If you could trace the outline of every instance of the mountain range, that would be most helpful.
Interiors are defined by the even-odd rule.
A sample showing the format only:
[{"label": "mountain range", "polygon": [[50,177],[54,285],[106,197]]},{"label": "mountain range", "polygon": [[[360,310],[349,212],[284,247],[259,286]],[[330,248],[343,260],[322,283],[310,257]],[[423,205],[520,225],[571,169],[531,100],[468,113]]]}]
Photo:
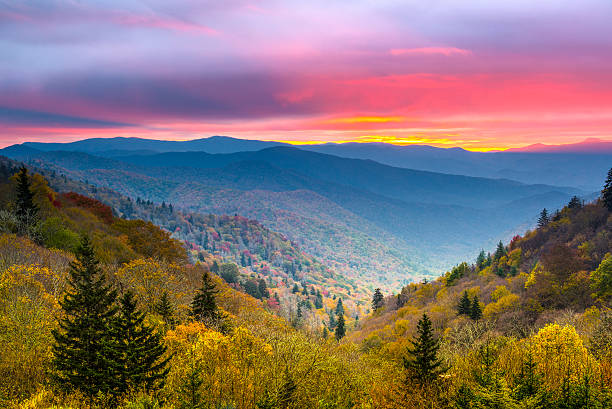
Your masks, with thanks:
[{"label": "mountain range", "polygon": [[[495,152],[473,152],[458,148],[441,148],[424,145],[401,146],[383,143],[330,143],[310,145],[297,145],[300,149],[355,159],[370,159],[390,166],[443,173],[492,178],[506,178],[529,184],[538,183],[562,186],[571,186],[588,191],[595,191],[600,189],[599,175],[606,172],[610,165],[612,157],[612,142],[591,138],[579,143],[562,145],[535,144],[526,147]],[[291,145],[279,142],[236,139],[224,136],[213,136],[208,138],[186,141],[165,141],[135,138],[96,138],[67,143],[51,143],[25,142],[24,146],[46,151],[78,151],[106,157],[149,155],[157,153],[198,151],[215,154],[262,150],[266,148]]]},{"label": "mountain range", "polygon": [[[3,156],[32,163],[99,186],[106,186],[130,197],[169,203],[191,212],[221,214],[237,214],[261,221],[265,226],[280,232],[337,271],[350,277],[360,277],[367,285],[393,289],[407,282],[435,275],[481,248],[492,248],[494,243],[532,225],[542,207],[554,209],[566,203],[572,195],[583,195],[588,193],[573,187],[525,184],[510,180],[462,176],[388,166],[371,160],[352,159],[285,146],[269,147],[261,150],[213,154],[199,151],[151,153],[145,151],[148,146],[136,144],[131,155],[117,155],[124,147],[111,142],[105,148],[115,151],[113,157],[76,151],[52,151],[65,145],[44,146],[47,151],[34,148],[32,144],[17,145],[0,151]],[[220,138],[224,143],[233,143],[237,140]],[[208,138],[209,144],[219,138]]]}]

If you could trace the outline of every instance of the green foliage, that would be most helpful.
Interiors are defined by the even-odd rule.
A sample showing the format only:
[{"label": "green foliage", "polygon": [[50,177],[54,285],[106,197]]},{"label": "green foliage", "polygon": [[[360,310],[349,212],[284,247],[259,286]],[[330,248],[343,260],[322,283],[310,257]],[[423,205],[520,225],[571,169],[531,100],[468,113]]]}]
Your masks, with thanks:
[{"label": "green foliage", "polygon": [[17,175],[16,198],[16,209],[15,211],[18,218],[22,223],[35,224],[38,219],[39,208],[34,202],[34,194],[31,188],[31,182],[29,177],[27,168],[22,166]]},{"label": "green foliage", "polygon": [[545,207],[541,212],[539,217],[538,220],[538,227],[541,228],[545,227],[549,222],[550,221],[547,209]]},{"label": "green foliage", "polygon": [[612,255],[608,253],[597,268],[592,274],[591,277],[593,284],[598,296],[604,299],[608,299],[612,297]]},{"label": "green foliage", "polygon": [[220,267],[220,276],[228,283],[236,283],[238,280],[239,270],[236,264],[232,263],[223,263]]},{"label": "green foliage", "polygon": [[469,265],[465,262],[464,262],[452,268],[450,272],[446,274],[446,282],[448,286],[454,285],[456,281],[468,274],[470,270]]},{"label": "green foliage", "polygon": [[160,388],[169,370],[166,366],[169,358],[161,359],[166,350],[161,341],[161,335],[157,333],[150,327],[144,323],[145,315],[137,309],[136,301],[132,292],[128,291],[121,297],[119,314],[112,322],[113,335],[117,344],[113,349],[115,370],[117,371],[119,394],[136,390],[153,391]]},{"label": "green foliage", "polygon": [[106,283],[88,238],[84,237],[76,253],[77,260],[71,264],[69,283],[70,289],[60,303],[65,316],[60,321],[60,329],[52,333],[55,339],[54,351],[55,357],[55,382],[60,388],[68,390],[79,390],[91,400],[100,395],[114,395],[118,388],[117,379],[112,374],[117,365],[112,359],[116,345],[111,335],[111,327],[116,311],[115,303],[116,293]]},{"label": "green foliage", "polygon": [[209,273],[205,271],[202,277],[202,285],[198,290],[191,304],[191,308],[190,315],[195,319],[202,322],[206,322],[211,323],[219,319],[219,313],[216,301],[216,295],[218,291]]},{"label": "green foliage", "polygon": [[482,318],[482,309],[479,301],[478,296],[475,295],[471,303],[470,307],[469,316],[472,320],[477,321]]},{"label": "green foliage", "polygon": [[408,357],[403,357],[403,363],[404,367],[408,372],[408,376],[415,381],[422,384],[427,384],[436,381],[440,375],[447,371],[438,355],[439,347],[440,349],[439,340],[434,337],[432,323],[427,314],[423,314],[417,325],[417,335],[415,339],[411,340],[412,347],[407,347]]},{"label": "green foliage", "polygon": [[494,260],[497,261],[499,261],[502,257],[506,255],[506,249],[502,242],[503,241],[500,241],[497,246],[494,256]]},{"label": "green foliage", "polygon": [[601,198],[605,207],[609,210],[607,211],[612,211],[612,167],[608,172],[606,180],[603,189],[601,193]]},{"label": "green foliage", "polygon": [[464,291],[460,299],[459,303],[457,307],[457,311],[458,315],[467,315],[469,316],[471,311],[471,307],[472,305],[467,291],[468,290]]},{"label": "green foliage", "polygon": [[337,341],[340,341],[346,334],[346,332],[344,314],[340,314],[339,316],[338,314],[338,319],[337,324],[335,330],[335,337]]},{"label": "green foliage", "polygon": [[41,223],[40,230],[43,242],[46,247],[60,249],[74,252],[79,244],[80,240],[79,235],[75,232],[65,227],[61,218],[57,217],[49,217]]},{"label": "green foliage", "polygon": [[380,289],[381,288],[376,288],[373,296],[372,303],[372,307],[373,311],[377,311],[384,306],[384,297]]}]

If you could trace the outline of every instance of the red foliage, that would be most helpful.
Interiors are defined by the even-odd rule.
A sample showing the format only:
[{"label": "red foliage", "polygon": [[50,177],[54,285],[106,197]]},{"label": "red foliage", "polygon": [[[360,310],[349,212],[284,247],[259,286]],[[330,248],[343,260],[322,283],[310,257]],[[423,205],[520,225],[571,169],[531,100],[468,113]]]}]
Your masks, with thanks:
[{"label": "red foliage", "polygon": [[54,199],[54,197],[52,193],[48,193],[47,195],[48,199],[52,204],[55,208],[61,208],[61,202],[57,201],[59,200]]},{"label": "red foliage", "polygon": [[90,198],[79,194],[74,192],[69,192],[67,193],[63,193],[61,196],[75,206],[89,210],[92,213],[97,216],[104,222],[108,224],[112,224],[114,220],[112,209],[108,206],[95,199]]}]

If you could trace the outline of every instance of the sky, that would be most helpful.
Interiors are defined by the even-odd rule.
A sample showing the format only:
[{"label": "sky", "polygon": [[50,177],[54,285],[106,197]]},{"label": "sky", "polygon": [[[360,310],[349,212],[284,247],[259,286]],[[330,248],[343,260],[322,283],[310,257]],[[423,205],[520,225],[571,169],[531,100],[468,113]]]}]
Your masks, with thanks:
[{"label": "sky", "polygon": [[184,0],[0,1],[0,147],[25,141],[69,141],[92,137],[128,136],[178,140],[224,135],[241,138],[309,143],[350,141],[459,146],[473,150],[501,149],[539,143],[570,143],[589,138],[612,139],[612,0],[500,0]]}]

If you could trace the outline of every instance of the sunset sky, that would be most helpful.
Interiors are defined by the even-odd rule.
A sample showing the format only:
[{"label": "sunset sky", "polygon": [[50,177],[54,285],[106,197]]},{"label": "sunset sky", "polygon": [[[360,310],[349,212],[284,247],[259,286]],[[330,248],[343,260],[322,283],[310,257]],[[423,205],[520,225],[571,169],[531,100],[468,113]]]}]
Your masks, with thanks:
[{"label": "sunset sky", "polygon": [[219,135],[279,141],[376,141],[463,147],[476,150],[498,149],[537,143],[568,143],[594,137],[612,140],[612,0],[514,0],[510,1],[442,0],[419,1],[399,0],[196,0],[0,1],[0,146],[27,141],[64,141],[103,136],[134,136],[161,139],[189,139]]}]

